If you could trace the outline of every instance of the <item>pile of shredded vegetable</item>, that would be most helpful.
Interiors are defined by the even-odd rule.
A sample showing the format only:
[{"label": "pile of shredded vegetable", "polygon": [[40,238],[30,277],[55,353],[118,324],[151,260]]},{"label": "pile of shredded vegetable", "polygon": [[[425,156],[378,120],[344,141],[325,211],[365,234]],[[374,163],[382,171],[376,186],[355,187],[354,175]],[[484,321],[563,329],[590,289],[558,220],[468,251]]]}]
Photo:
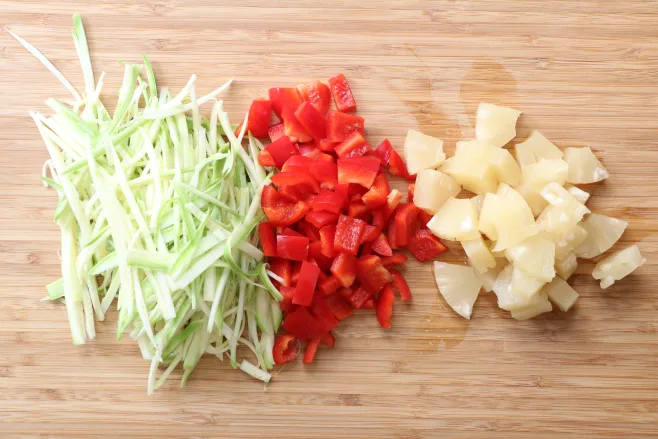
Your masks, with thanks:
[{"label": "pile of shredded vegetable", "polygon": [[[118,310],[117,339],[127,332],[138,344],[144,358],[151,361],[147,392],[157,389],[181,362],[184,369],[181,385],[185,384],[203,354],[211,353],[238,368],[237,349],[242,344],[255,355],[255,361],[242,360],[239,367],[254,377],[268,382],[273,365],[272,350],[275,334],[281,322],[280,292],[271,284],[255,230],[263,215],[259,204],[263,187],[270,180],[256,158],[263,145],[249,134],[247,149],[242,146],[245,128],[236,137],[218,96],[231,85],[231,80],[206,96],[196,97],[195,75],[175,97],[164,86],[158,89],[151,65],[145,55],[143,65],[127,64],[115,111],[111,114],[100,100],[104,73],[95,81],[82,19],[75,14],[73,35],[85,82],[85,93],[79,93],[33,45],[11,33],[28,51],[38,58],[71,92],[75,100],[69,104],[53,98],[46,101],[54,116],[31,113],[51,157],[44,166],[44,183],[58,191],[59,201],[54,218],[61,230],[61,278],[48,286],[48,299],[65,301],[74,344],[81,344],[95,337],[95,320],[104,320],[115,298]],[[209,120],[200,115],[200,105],[214,102]],[[158,366],[168,365],[167,369],[157,377]]]}]

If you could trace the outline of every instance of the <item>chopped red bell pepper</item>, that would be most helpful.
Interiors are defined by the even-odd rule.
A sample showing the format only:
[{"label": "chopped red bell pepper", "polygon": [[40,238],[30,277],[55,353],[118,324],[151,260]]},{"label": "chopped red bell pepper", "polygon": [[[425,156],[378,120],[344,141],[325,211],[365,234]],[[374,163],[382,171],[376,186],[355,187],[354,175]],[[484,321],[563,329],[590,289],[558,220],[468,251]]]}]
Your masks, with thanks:
[{"label": "chopped red bell pepper", "polygon": [[290,333],[294,335],[302,341],[307,341],[315,337],[322,335],[322,326],[310,313],[306,307],[300,306],[292,312],[287,315],[283,323],[283,327]]},{"label": "chopped red bell pepper", "polygon": [[324,255],[322,251],[322,241],[315,241],[310,243],[309,248],[309,254],[308,261],[314,261],[321,269],[329,271],[332,264],[333,259]]},{"label": "chopped red bell pepper", "polygon": [[296,137],[300,142],[310,142],[313,138],[306,130],[300,122],[295,115],[296,108],[290,107],[285,107],[282,112],[282,117],[284,126],[285,134],[288,136]]},{"label": "chopped red bell pepper", "polygon": [[321,337],[315,337],[310,340],[306,346],[303,361],[304,364],[311,364],[316,354],[318,348],[321,341]]},{"label": "chopped red bell pepper", "polygon": [[356,103],[346,79],[342,73],[329,79],[329,83],[334,100],[339,111],[344,112],[356,111]]},{"label": "chopped red bell pepper", "polygon": [[339,290],[339,293],[343,298],[348,299],[351,294],[352,294],[353,290],[353,288],[349,287],[344,287]]},{"label": "chopped red bell pepper", "polygon": [[311,242],[320,241],[320,236],[319,231],[314,225],[303,219],[298,222],[297,227],[302,234],[308,238]]},{"label": "chopped red bell pepper", "polygon": [[385,257],[392,256],[392,250],[389,244],[387,239],[384,234],[380,233],[376,240],[372,242],[372,250],[376,253],[380,255]]},{"label": "chopped red bell pepper", "polygon": [[279,138],[264,149],[269,152],[273,159],[276,167],[281,170],[283,166],[289,158],[293,155],[298,154],[298,151],[294,144],[291,141],[289,137],[284,135]]},{"label": "chopped red bell pepper", "polygon": [[419,209],[418,214],[418,220],[419,224],[423,227],[426,227],[428,223],[432,218],[432,215],[428,213],[421,209]]},{"label": "chopped red bell pepper", "polygon": [[294,230],[289,227],[285,227],[280,231],[279,235],[284,236],[297,236],[301,237],[304,236],[303,234],[298,232]]},{"label": "chopped red bell pepper", "polygon": [[338,143],[344,141],[349,135],[355,131],[359,131],[363,135],[365,131],[364,124],[365,122],[363,118],[355,115],[330,110],[327,115],[327,125],[326,129],[327,135],[327,139],[333,142]]},{"label": "chopped red bell pepper", "polygon": [[250,131],[253,136],[257,138],[262,138],[267,137],[271,114],[271,103],[269,100],[261,99],[255,99],[250,106],[248,119],[247,130]]},{"label": "chopped red bell pepper", "polygon": [[273,158],[270,153],[267,149],[265,149],[258,152],[258,161],[261,166],[266,167],[274,167],[275,163]]},{"label": "chopped red bell pepper", "polygon": [[403,248],[397,244],[396,236],[397,232],[397,228],[396,227],[394,223],[390,224],[387,230],[387,237],[389,244],[390,245],[392,249],[396,249]]},{"label": "chopped red bell pepper", "polygon": [[353,308],[357,309],[361,309],[364,305],[374,294],[368,291],[361,286],[360,286],[354,289],[352,293],[347,299],[349,301]]},{"label": "chopped red bell pepper", "polygon": [[320,271],[319,267],[306,261],[302,261],[301,269],[295,289],[293,304],[296,304],[306,306],[310,305],[313,299],[318,278]]},{"label": "chopped red bell pepper", "polygon": [[377,209],[372,211],[372,225],[380,230],[386,228],[387,224],[387,220],[384,213],[381,209]]},{"label": "chopped red bell pepper", "polygon": [[269,270],[273,273],[284,280],[280,283],[285,287],[292,287],[292,272],[291,265],[289,260],[277,257],[272,257],[268,260],[269,266]]},{"label": "chopped red bell pepper", "polygon": [[310,306],[311,312],[314,316],[316,320],[322,325],[323,332],[328,332],[335,328],[338,324],[338,320],[334,316],[332,311],[328,304],[327,304],[323,295],[316,294],[313,298],[312,302]]},{"label": "chopped red bell pepper", "polygon": [[271,88],[269,91],[269,97],[271,102],[271,106],[276,115],[281,119],[285,108],[291,108],[294,112],[303,101],[297,88]]},{"label": "chopped red bell pepper", "polygon": [[340,282],[343,287],[350,287],[356,279],[356,259],[353,255],[346,253],[340,253],[334,260],[331,267],[331,272]]},{"label": "chopped red bell pepper", "polygon": [[386,257],[382,258],[382,265],[387,268],[391,268],[391,267],[404,264],[408,259],[406,255],[402,253],[393,253],[393,255],[389,257]]},{"label": "chopped red bell pepper", "polygon": [[366,225],[363,236],[362,237],[362,244],[366,242],[371,242],[378,238],[378,237],[381,233],[381,229],[375,226],[370,225]]},{"label": "chopped red bell pepper", "polygon": [[314,159],[304,155],[295,154],[288,158],[281,168],[281,171],[286,172],[303,172],[308,173],[309,168],[315,161]]},{"label": "chopped red bell pepper", "polygon": [[367,206],[359,200],[350,203],[348,207],[348,216],[366,221],[370,220],[371,213]]},{"label": "chopped red bell pepper", "polygon": [[274,142],[285,135],[285,129],[283,123],[278,123],[273,125],[268,128],[268,138],[269,136],[271,142]]},{"label": "chopped red bell pepper", "polygon": [[412,203],[404,203],[399,205],[396,211],[394,219],[395,237],[395,243],[398,248],[407,246],[410,240],[413,235],[418,224],[417,217],[418,219],[418,208]]},{"label": "chopped red bell pepper", "polygon": [[387,166],[389,163],[391,152],[393,148],[389,140],[386,139],[376,148],[375,153],[380,159],[382,166]]},{"label": "chopped red bell pepper", "polygon": [[[278,191],[281,196],[290,201],[295,203],[299,201],[304,202],[308,202],[310,197],[312,196],[314,192],[313,188],[309,185],[283,185],[279,187]],[[310,203],[308,206],[310,207]]]},{"label": "chopped red bell pepper", "polygon": [[262,191],[261,204],[263,210],[267,217],[269,222],[274,226],[287,226],[298,222],[310,209],[310,205],[302,201],[295,202],[279,193],[272,186],[265,186]]},{"label": "chopped red bell pepper", "polygon": [[308,168],[315,179],[320,182],[320,188],[335,189],[337,182],[337,164],[333,161],[317,160],[310,164]]},{"label": "chopped red bell pepper", "polygon": [[334,247],[336,251],[356,255],[365,229],[366,223],[362,220],[341,215],[338,220],[336,228],[336,233],[334,243]]},{"label": "chopped red bell pepper", "polygon": [[336,231],[336,226],[332,224],[325,226],[321,228],[319,232],[320,236],[321,248],[322,253],[325,257],[332,258],[336,257],[337,253],[334,248],[334,244]]},{"label": "chopped red bell pepper", "polygon": [[327,189],[321,189],[317,195],[313,197],[313,198],[310,202],[311,209],[315,211],[328,211],[337,214],[341,212],[342,208],[342,198],[334,192]]},{"label": "chopped red bell pepper", "polygon": [[415,183],[410,183],[408,187],[407,201],[410,203],[413,202],[415,187]]},{"label": "chopped red bell pepper", "polygon": [[318,283],[317,289],[324,295],[327,296],[332,294],[336,292],[341,286],[340,281],[336,277],[332,276],[325,276]]},{"label": "chopped red bell pepper", "polygon": [[324,334],[321,339],[321,343],[326,345],[332,348],[335,346],[335,337],[330,333],[332,332],[327,332],[329,333]]},{"label": "chopped red bell pepper", "polygon": [[393,311],[393,306],[395,297],[394,296],[393,290],[390,284],[386,284],[381,292],[376,305],[377,306],[376,311],[377,319],[379,323],[382,328],[391,328],[391,319]]},{"label": "chopped red bell pepper", "polygon": [[305,143],[298,146],[299,151],[302,156],[307,157],[313,160],[317,159],[317,158],[321,151],[320,151],[315,143],[309,142],[310,143]]},{"label": "chopped red bell pepper", "polygon": [[368,156],[360,156],[362,157],[357,157],[338,159],[338,180],[339,184],[350,183],[358,184],[368,189],[372,186],[379,169],[380,162],[377,158]]},{"label": "chopped red bell pepper", "polygon": [[269,257],[273,256],[277,256],[276,251],[276,238],[274,228],[271,224],[267,222],[259,223],[258,229],[259,237],[261,246],[263,250],[263,255]]},{"label": "chopped red bell pepper", "polygon": [[307,101],[317,109],[321,114],[325,114],[330,107],[331,103],[331,91],[327,85],[319,81],[316,81],[305,84],[301,84],[297,86],[299,92],[303,100]]},{"label": "chopped red bell pepper", "polygon": [[362,134],[358,131],[354,131],[342,142],[335,146],[334,150],[339,158],[345,158],[362,156],[372,149]]},{"label": "chopped red bell pepper", "polygon": [[294,287],[279,286],[279,290],[283,297],[280,303],[280,309],[285,313],[293,312],[297,305],[293,305],[292,301],[294,296]]},{"label": "chopped red bell pepper", "polygon": [[299,275],[301,271],[301,261],[291,261],[291,282],[294,287],[297,283],[299,278]]},{"label": "chopped red bell pepper", "polygon": [[335,147],[338,143],[332,141],[328,139],[322,139],[318,144],[318,148],[323,151],[328,152],[333,152],[335,148]]},{"label": "chopped red bell pepper", "polygon": [[373,243],[374,242],[365,242],[361,247],[359,255],[362,256],[372,255],[373,253],[372,249]]},{"label": "chopped red bell pepper", "polygon": [[412,296],[411,297],[411,292],[409,287],[405,279],[401,273],[394,269],[389,270],[393,276],[393,285],[398,291],[400,295],[401,300],[406,301],[410,300]]},{"label": "chopped red bell pepper", "polygon": [[275,364],[280,366],[296,359],[298,354],[297,345],[297,338],[292,334],[283,334],[278,337],[273,346],[272,353]]},{"label": "chopped red bell pepper", "polygon": [[278,257],[296,261],[305,261],[308,256],[308,249],[310,242],[308,238],[303,236],[283,236],[279,235],[277,238],[277,253]]},{"label": "chopped red bell pepper", "polygon": [[383,266],[380,257],[373,255],[368,255],[358,259],[356,265],[356,273],[362,288],[373,294],[378,292],[388,283],[392,281],[392,276],[388,270]]},{"label": "chopped red bell pepper", "polygon": [[[349,303],[342,294],[338,293],[326,297],[326,302],[333,314],[339,321],[344,319],[348,317],[353,314],[352,308]],[[349,294],[351,295],[351,290],[346,289],[344,290],[349,290]]]},{"label": "chopped red bell pepper", "polygon": [[311,211],[306,214],[305,220],[319,229],[325,226],[331,224],[335,224],[338,219],[338,215],[330,212],[324,211]]},{"label": "chopped red bell pepper", "polygon": [[280,172],[272,176],[271,179],[273,184],[278,187],[285,186],[306,186],[316,193],[320,191],[320,187],[318,183],[309,172],[294,170],[296,171]]},{"label": "chopped red bell pepper", "polygon": [[304,101],[297,109],[294,114],[294,115],[306,132],[310,134],[313,139],[320,141],[326,137],[326,122],[324,117],[311,103]]},{"label": "chopped red bell pepper", "polygon": [[409,174],[406,165],[404,161],[397,152],[393,149],[391,149],[389,160],[389,171],[391,175],[398,176],[405,178],[409,178]]},{"label": "chopped red bell pepper", "polygon": [[387,178],[383,173],[379,173],[375,178],[372,186],[362,197],[362,201],[368,208],[373,209],[379,207],[387,202],[387,198],[390,193],[390,189]]},{"label": "chopped red bell pepper", "polygon": [[374,298],[370,298],[363,304],[362,309],[376,309],[376,304]]},{"label": "chopped red bell pepper", "polygon": [[395,189],[391,191],[387,197],[387,208],[386,212],[389,216],[390,218],[390,215],[399,204],[401,201],[403,197],[402,193],[400,192],[396,189]]},{"label": "chopped red bell pepper", "polygon": [[439,238],[432,234],[430,230],[426,228],[422,228],[413,235],[409,243],[408,248],[411,253],[418,261],[423,262],[433,259],[442,253],[448,251],[448,248],[441,242]]}]

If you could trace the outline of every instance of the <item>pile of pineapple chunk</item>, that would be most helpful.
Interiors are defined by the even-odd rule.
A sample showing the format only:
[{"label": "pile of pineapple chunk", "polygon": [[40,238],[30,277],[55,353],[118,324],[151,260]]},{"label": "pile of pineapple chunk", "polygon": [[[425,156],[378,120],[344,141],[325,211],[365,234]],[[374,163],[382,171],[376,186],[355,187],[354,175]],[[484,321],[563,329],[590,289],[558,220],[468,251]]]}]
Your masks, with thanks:
[{"label": "pile of pineapple chunk", "polygon": [[[577,258],[594,258],[604,253],[618,241],[627,226],[627,222],[592,212],[585,206],[590,194],[573,185],[599,182],[610,175],[588,147],[559,149],[538,131],[533,131],[527,140],[514,146],[514,155],[503,147],[516,136],[516,123],[521,112],[514,109],[481,102],[476,113],[476,139],[457,142],[455,155],[447,159],[440,140],[410,129],[406,138],[404,152],[409,172],[417,175],[414,197],[415,204],[433,216],[427,227],[439,238],[460,242],[471,265],[466,266],[435,262],[434,272],[437,285],[442,295],[455,312],[468,319],[481,289],[496,294],[499,307],[510,312],[513,319],[524,320],[552,310],[554,304],[564,312],[568,311],[578,299],[578,293],[566,282],[577,269]],[[606,288],[631,273],[646,261],[635,245],[600,260],[593,272],[593,277],[601,281],[601,288]],[[475,194],[472,198],[457,198],[463,189]]]}]

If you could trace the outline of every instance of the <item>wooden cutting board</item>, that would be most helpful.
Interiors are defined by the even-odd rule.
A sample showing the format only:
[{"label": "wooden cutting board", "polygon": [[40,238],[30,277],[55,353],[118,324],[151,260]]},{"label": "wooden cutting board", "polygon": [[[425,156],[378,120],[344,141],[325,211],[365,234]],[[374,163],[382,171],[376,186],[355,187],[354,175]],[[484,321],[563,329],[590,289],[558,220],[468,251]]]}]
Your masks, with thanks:
[{"label": "wooden cutting board", "polygon": [[[554,312],[526,322],[512,321],[507,313],[497,309],[493,295],[482,294],[470,322],[455,315],[438,295],[429,264],[410,263],[406,270],[414,295],[412,304],[395,302],[394,330],[380,330],[372,313],[364,312],[338,327],[336,349],[321,348],[314,365],[288,365],[267,388],[215,359],[203,359],[186,388],[178,389],[177,374],[154,396],[146,397],[147,364],[132,341],[115,342],[114,323],[99,323],[97,340],[84,346],[72,346],[64,306],[39,301],[45,294],[44,285],[59,277],[59,232],[51,220],[57,197],[38,180],[47,153],[27,113],[31,109],[49,113],[43,102],[49,96],[67,98],[66,90],[5,32],[0,32],[0,252],[0,438],[68,438],[252,437],[305,438],[467,438],[658,437],[658,130],[658,4],[654,1],[549,1],[545,0],[439,1],[261,0],[223,1],[6,1],[0,1],[0,22],[38,46],[75,85],[83,84],[71,38],[72,12],[84,14],[95,71],[106,71],[107,95],[121,83],[122,61],[138,63],[142,52],[150,54],[160,83],[177,90],[195,72],[201,93],[234,76],[238,79],[225,98],[231,114],[238,119],[252,98],[265,95],[270,86],[290,86],[342,72],[349,78],[373,145],[388,137],[398,149],[408,127],[442,138],[451,151],[456,140],[473,137],[474,111],[481,100],[522,109],[518,140],[536,128],[560,146],[592,146],[612,175],[605,183],[592,187],[591,210],[625,219],[631,224],[616,248],[637,242],[648,261],[637,273],[603,292],[590,275],[593,263],[583,262],[571,282],[582,296],[570,313]],[[455,246],[445,261],[463,262],[463,254]]]}]

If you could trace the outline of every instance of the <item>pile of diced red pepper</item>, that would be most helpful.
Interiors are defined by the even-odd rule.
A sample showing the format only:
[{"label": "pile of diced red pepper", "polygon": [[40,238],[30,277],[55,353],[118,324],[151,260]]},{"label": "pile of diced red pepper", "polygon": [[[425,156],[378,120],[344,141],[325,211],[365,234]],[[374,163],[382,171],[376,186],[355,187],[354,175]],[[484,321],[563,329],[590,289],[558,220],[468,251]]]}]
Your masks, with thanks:
[{"label": "pile of diced red pepper", "polygon": [[[259,225],[260,242],[265,256],[269,257],[269,270],[279,278],[274,282],[284,297],[280,305],[284,315],[283,326],[287,333],[279,336],[274,347],[274,359],[277,364],[284,364],[297,357],[297,339],[307,343],[303,362],[311,363],[320,343],[334,347],[335,340],[330,332],[356,309],[375,309],[378,322],[384,328],[391,328],[395,287],[403,301],[411,299],[411,292],[403,276],[394,267],[407,261],[405,254],[393,251],[406,248],[420,261],[430,260],[448,249],[425,227],[430,217],[412,203],[413,183],[409,187],[409,202],[401,203],[403,196],[398,190],[390,190],[384,171],[414,181],[416,176],[409,176],[404,162],[387,139],[374,150],[364,138],[364,119],[351,113],[356,110],[356,103],[345,77],[341,74],[329,79],[329,86],[319,81],[292,88],[274,88],[269,90],[269,100],[255,100],[250,109],[248,129],[256,137],[269,137],[271,142],[258,156],[261,165],[279,170],[272,178],[273,186],[265,186],[262,195],[262,207],[268,221]],[[271,110],[281,122],[270,126]],[[330,109],[333,95],[337,110]]]}]

